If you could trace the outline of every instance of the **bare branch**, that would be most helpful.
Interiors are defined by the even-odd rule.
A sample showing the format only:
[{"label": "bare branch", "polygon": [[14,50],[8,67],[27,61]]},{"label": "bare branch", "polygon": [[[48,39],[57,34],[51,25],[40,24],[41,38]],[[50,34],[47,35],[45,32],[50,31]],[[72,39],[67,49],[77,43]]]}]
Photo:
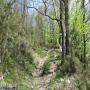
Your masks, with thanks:
[{"label": "bare branch", "polygon": [[53,20],[60,21],[59,19],[52,17],[44,13],[43,13],[36,8],[34,7],[29,7],[27,8],[32,8],[36,10],[36,11],[42,15],[46,16],[51,19]]},{"label": "bare branch", "polygon": [[[35,9],[37,12],[44,16],[46,16],[50,19],[58,21],[60,21],[60,19],[56,18],[53,17],[48,15],[47,13],[46,15],[46,10],[44,13],[40,11],[39,10],[39,9],[33,6],[32,7],[25,5],[26,7],[29,8]],[[17,1],[18,4],[24,5],[23,3]],[[44,3],[46,3],[45,1]]]},{"label": "bare branch", "polygon": [[47,12],[47,8],[46,1],[42,0],[45,7],[45,11],[44,11],[46,15]]}]

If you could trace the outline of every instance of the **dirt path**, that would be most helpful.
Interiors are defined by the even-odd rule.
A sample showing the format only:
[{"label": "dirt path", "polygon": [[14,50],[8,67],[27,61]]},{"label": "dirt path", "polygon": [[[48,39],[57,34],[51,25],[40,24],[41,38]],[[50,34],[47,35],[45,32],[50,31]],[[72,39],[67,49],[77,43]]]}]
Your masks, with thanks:
[{"label": "dirt path", "polygon": [[[48,50],[47,53],[48,54],[44,57],[43,58],[38,55],[39,54],[34,51],[32,51],[32,54],[34,58],[35,62],[36,64],[37,62],[37,67],[33,74],[34,77],[32,83],[32,90],[48,90],[48,85],[50,82],[51,81],[52,81],[56,74],[57,73],[52,73],[47,75],[41,76],[40,75],[42,71],[42,68],[46,60],[48,60],[49,54],[51,51],[52,53],[52,50]],[[70,80],[68,79],[69,78],[65,79],[66,84],[63,88],[63,84],[61,82],[59,86],[58,84],[58,88],[57,85],[55,90],[78,90],[76,89],[72,89],[73,86]],[[52,72],[53,72],[54,64],[50,70]]]},{"label": "dirt path", "polygon": [[42,77],[40,75],[41,71],[42,73],[42,68],[44,64],[48,57],[48,52],[50,51],[47,51],[47,55],[45,57],[41,58],[36,52],[32,51],[32,54],[34,58],[35,62],[36,64],[37,62],[37,68],[34,72],[33,74],[34,78],[32,83],[32,87],[33,89],[31,90],[48,90],[47,87],[48,87],[48,83],[53,79],[53,74],[49,74]]}]

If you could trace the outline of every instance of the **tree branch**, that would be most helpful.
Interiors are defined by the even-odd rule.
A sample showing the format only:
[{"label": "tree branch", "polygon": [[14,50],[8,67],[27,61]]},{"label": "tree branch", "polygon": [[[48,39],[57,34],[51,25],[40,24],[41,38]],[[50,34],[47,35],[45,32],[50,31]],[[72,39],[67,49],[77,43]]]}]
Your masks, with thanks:
[{"label": "tree branch", "polygon": [[[53,20],[60,21],[60,19],[52,17],[47,14],[40,11],[35,7],[33,5],[32,7],[25,5],[26,7],[29,8],[35,9],[37,12],[44,16],[46,16],[50,19]],[[20,5],[24,5],[23,3],[17,1],[17,3],[22,4]]]}]

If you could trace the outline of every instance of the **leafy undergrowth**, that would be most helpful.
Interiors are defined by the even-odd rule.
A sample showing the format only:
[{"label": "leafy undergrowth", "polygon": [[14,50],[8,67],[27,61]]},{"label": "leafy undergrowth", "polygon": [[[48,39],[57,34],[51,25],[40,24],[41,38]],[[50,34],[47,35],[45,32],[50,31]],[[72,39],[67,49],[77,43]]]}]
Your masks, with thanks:
[{"label": "leafy undergrowth", "polygon": [[[68,86],[69,84],[72,85],[73,78],[71,77],[72,78],[68,77],[63,77],[65,78],[57,78],[53,79],[51,83],[49,85],[48,90],[55,90],[53,89],[58,90],[69,90],[66,88],[70,87]],[[74,89],[69,89],[72,90]]]},{"label": "leafy undergrowth", "polygon": [[57,77],[50,82],[48,86],[48,90],[90,90],[90,78],[86,77],[82,74],[77,75],[76,73],[75,75],[74,75],[70,77],[67,76],[63,78],[59,78],[61,77],[57,78]]},{"label": "leafy undergrowth", "polygon": [[[32,56],[34,60],[34,63],[36,63],[36,68],[37,69],[33,70],[32,76],[33,74],[33,77],[28,76],[30,75],[24,75],[24,73],[22,77],[20,77],[20,81],[19,78],[18,77],[19,82],[18,83],[18,90],[33,90],[31,89],[36,90],[90,90],[90,63],[88,66],[85,70],[82,69],[82,65],[80,63],[79,59],[75,57],[73,58],[76,71],[75,72],[75,73],[70,76],[68,76],[68,74],[63,75],[63,78],[62,75],[61,69],[65,71],[66,69],[62,67],[66,67],[66,64],[68,69],[68,65],[67,63],[69,62],[65,62],[64,66],[59,68],[57,67],[59,66],[61,62],[60,57],[60,52],[57,51],[59,50],[54,50],[54,49],[46,51],[48,50],[46,50],[40,49],[39,50],[37,50],[38,51],[31,50]],[[9,79],[10,81],[11,76],[6,78],[7,80]],[[5,80],[3,83],[4,87],[6,84]],[[42,56],[41,53],[41,52],[44,52]],[[39,51],[40,50],[40,54]],[[83,70],[83,72],[81,71]],[[60,70],[57,70],[58,69]],[[24,77],[25,76],[27,77]],[[12,85],[11,86],[12,88]]]},{"label": "leafy undergrowth", "polygon": [[47,48],[43,47],[39,47],[33,50],[35,50],[35,51],[39,56],[40,57],[42,58],[46,56],[47,54],[47,50],[48,52]]},{"label": "leafy undergrowth", "polygon": [[[75,57],[73,58],[74,62],[76,71],[71,75],[68,75],[70,74],[66,72],[66,74],[63,74],[63,78],[62,75],[62,71],[60,70],[58,70],[57,74],[56,72],[56,77],[50,82],[48,86],[48,90],[90,90],[90,62],[88,62],[88,65],[85,70],[83,67],[83,63],[82,65],[78,58]],[[63,69],[64,72],[68,70],[66,69],[61,67],[60,69]],[[68,65],[66,61],[66,64],[64,66],[65,68],[67,64]]]},{"label": "leafy undergrowth", "polygon": [[29,78],[24,78],[20,84],[18,88],[18,90],[32,90],[32,78],[28,77]]}]

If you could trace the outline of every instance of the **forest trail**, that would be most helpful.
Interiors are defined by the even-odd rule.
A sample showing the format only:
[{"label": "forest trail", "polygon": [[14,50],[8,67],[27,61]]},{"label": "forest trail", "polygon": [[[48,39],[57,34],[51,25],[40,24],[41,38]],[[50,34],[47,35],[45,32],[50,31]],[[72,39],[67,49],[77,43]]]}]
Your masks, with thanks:
[{"label": "forest trail", "polygon": [[50,83],[50,82],[54,77],[56,75],[52,74],[52,73],[47,75],[41,76],[40,75],[42,71],[42,68],[45,62],[48,58],[48,54],[50,51],[51,50],[47,51],[47,53],[45,57],[41,57],[38,55],[39,54],[34,51],[32,51],[32,55],[33,55],[35,62],[36,60],[37,65],[36,69],[33,74],[34,78],[32,84],[33,84],[32,87],[33,89],[31,90],[48,90],[47,86],[48,88],[48,83]]},{"label": "forest trail", "polygon": [[[32,51],[32,54],[35,61],[35,63],[37,63],[36,69],[33,74],[33,78],[34,76],[32,83],[32,90],[48,90],[48,86],[51,81],[55,78],[56,74],[56,71],[55,73],[53,68],[55,68],[53,64],[51,69],[50,67],[50,69],[51,73],[47,74],[48,75],[41,76],[42,71],[44,63],[45,63],[46,60],[47,62],[50,52],[52,52],[52,50],[48,50],[46,56],[42,57],[36,52],[34,51]],[[63,85],[64,84],[62,83],[57,84],[57,85],[55,89],[56,90],[76,90],[78,89],[74,89],[74,87],[72,81],[73,78],[71,77],[72,78],[67,78],[65,79],[66,78],[61,78],[62,80],[62,82],[65,80],[65,83],[67,84]]]}]

